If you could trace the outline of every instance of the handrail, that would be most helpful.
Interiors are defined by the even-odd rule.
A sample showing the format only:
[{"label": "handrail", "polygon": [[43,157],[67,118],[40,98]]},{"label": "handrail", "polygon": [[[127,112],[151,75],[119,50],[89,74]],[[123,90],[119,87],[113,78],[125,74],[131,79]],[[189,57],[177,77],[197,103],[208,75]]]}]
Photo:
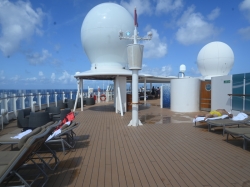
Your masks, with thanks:
[{"label": "handrail", "polygon": [[228,96],[242,96],[249,97],[250,95],[250,94],[228,94]]}]

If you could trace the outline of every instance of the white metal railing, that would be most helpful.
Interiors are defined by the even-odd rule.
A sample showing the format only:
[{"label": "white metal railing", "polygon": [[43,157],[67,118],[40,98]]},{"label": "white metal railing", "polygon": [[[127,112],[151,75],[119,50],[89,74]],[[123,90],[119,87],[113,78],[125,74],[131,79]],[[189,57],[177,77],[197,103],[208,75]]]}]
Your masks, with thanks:
[{"label": "white metal railing", "polygon": [[[53,106],[57,106],[57,104],[59,100],[63,100],[64,103],[67,98],[68,95],[70,97],[67,99],[76,99],[76,92],[64,92],[64,91],[60,93],[55,92],[51,93],[48,92],[44,93],[31,93],[25,94],[23,93],[18,95],[14,93],[12,94],[8,94],[4,93],[0,94],[0,125],[4,123],[8,123],[10,119],[16,119],[17,117],[18,110],[27,108],[31,108],[32,111],[37,111],[45,109],[46,107]],[[112,91],[108,91],[104,94],[106,94],[106,102],[113,100],[113,95],[114,95]],[[82,94],[84,98],[92,96],[92,97],[96,94],[94,93],[90,94],[86,92]],[[97,101],[101,102],[99,96],[100,98],[100,94],[99,92],[96,96],[96,101]],[[77,97],[80,98],[80,95]]]}]

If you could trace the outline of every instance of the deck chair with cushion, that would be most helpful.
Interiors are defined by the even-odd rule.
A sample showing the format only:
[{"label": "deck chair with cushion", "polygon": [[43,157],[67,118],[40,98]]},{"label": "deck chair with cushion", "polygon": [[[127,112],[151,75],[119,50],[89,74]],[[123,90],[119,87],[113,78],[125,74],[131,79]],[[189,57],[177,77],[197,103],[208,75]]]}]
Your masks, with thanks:
[{"label": "deck chair with cushion", "polygon": [[[207,121],[208,125],[208,130],[211,131],[211,127],[214,126],[219,127],[223,127],[223,136],[225,132],[225,128],[229,126],[239,125],[237,126],[239,127],[241,125],[250,125],[250,117],[247,115],[243,113],[239,113],[238,115],[230,119],[213,120],[209,120]],[[244,116],[246,118],[240,118],[240,116]]]},{"label": "deck chair with cushion", "polygon": [[242,138],[244,139],[243,144],[243,149],[247,148],[246,147],[246,141],[250,140],[249,137],[250,131],[250,127],[244,127],[240,128],[225,128],[225,132],[227,135],[227,140],[228,142],[228,138],[230,134],[233,138]]},{"label": "deck chair with cushion", "polygon": [[66,154],[66,150],[65,147],[66,145],[69,149],[74,148],[76,142],[75,139],[76,134],[75,133],[73,130],[79,126],[79,123],[75,122],[71,122],[73,123],[69,125],[65,124],[59,129],[56,130],[59,132],[55,132],[55,134],[50,137],[49,138],[45,143],[46,144],[50,144],[61,143],[64,154]]},{"label": "deck chair with cushion", "polygon": [[[61,122],[62,121],[58,121],[56,122],[49,122],[46,124],[40,127],[39,127],[32,131],[28,130],[26,131],[31,131],[25,135],[21,137],[19,136],[21,134],[25,132],[16,131],[20,129],[18,129],[11,132],[0,137],[0,144],[10,144],[11,146],[11,150],[13,150],[13,146],[16,145],[17,145],[21,142],[24,142],[32,136],[37,133],[37,129],[41,129],[51,131],[55,129]],[[41,157],[41,156],[37,154],[37,157],[45,164],[46,164],[49,169],[54,170],[57,166],[59,164],[59,160],[57,156],[56,155],[55,151],[52,150],[46,145],[43,146],[47,149],[45,149],[48,154],[46,157]],[[52,160],[56,161],[55,162],[54,166],[51,166]],[[15,137],[19,137],[21,138],[12,138]],[[51,156],[49,155],[50,153],[51,155]],[[46,162],[45,160],[46,158]]]},{"label": "deck chair with cushion", "polygon": [[[21,142],[25,142],[26,141],[32,136],[37,133],[37,129],[41,130],[41,128],[38,128],[32,131],[32,130],[25,131],[28,133],[24,134],[26,133],[21,134],[23,133],[11,133],[13,132],[4,135],[0,137],[0,144],[10,144],[11,146],[11,150],[13,150],[13,145],[18,144]],[[18,137],[17,137],[18,135],[22,135]]]},{"label": "deck chair with cushion", "polygon": [[194,119],[193,120],[193,124],[194,122],[196,127],[197,122],[206,123],[208,121],[215,120],[219,120],[228,118],[228,115],[222,115],[222,116],[210,118],[207,118],[205,121],[205,117],[198,117]]},{"label": "deck chair with cushion", "polygon": [[[34,184],[34,182],[42,176],[43,180],[43,182],[42,186],[44,186],[48,180],[48,176],[45,171],[43,165],[47,165],[48,164],[42,160],[44,159],[40,158],[39,158],[42,162],[42,166],[35,162],[36,158],[34,158],[34,155],[37,155],[38,152],[45,141],[54,129],[56,125],[51,125],[46,128],[43,128],[39,127],[33,130],[33,136],[31,136],[28,140],[24,139],[23,139],[18,143],[18,147],[21,151],[4,151],[0,152],[0,174],[1,178],[0,179],[0,183],[4,182],[5,179],[8,183],[11,179],[12,181],[12,176],[17,176],[20,181],[26,186],[30,186]],[[28,165],[29,165],[28,161],[31,161],[37,170],[38,172],[36,176],[37,177],[33,177],[34,180],[30,183],[24,179],[24,176],[23,176],[18,172],[27,166]],[[33,170],[32,173],[33,175]]]}]

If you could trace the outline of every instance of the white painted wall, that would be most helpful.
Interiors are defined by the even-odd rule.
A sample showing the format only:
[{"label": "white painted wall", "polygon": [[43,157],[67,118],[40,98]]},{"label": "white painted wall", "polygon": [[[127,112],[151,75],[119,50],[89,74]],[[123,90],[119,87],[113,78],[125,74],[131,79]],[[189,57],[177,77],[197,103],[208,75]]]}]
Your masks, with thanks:
[{"label": "white painted wall", "polygon": [[[230,94],[232,94],[232,75],[227,75],[223,76],[213,77],[211,79],[211,110],[222,109],[226,109],[227,111],[231,111],[231,97],[227,95]],[[229,79],[230,83],[226,83]]]},{"label": "white painted wall", "polygon": [[196,78],[182,78],[178,79],[172,79],[171,82],[171,110],[177,112],[195,112],[199,111],[200,99],[200,79]]}]

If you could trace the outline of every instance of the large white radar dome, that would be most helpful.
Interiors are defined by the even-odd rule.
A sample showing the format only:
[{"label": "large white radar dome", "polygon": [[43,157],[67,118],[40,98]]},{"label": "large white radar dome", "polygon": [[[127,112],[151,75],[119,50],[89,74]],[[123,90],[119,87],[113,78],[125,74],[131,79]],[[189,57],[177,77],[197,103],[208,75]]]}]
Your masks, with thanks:
[{"label": "large white radar dome", "polygon": [[226,75],[229,73],[233,66],[234,62],[234,54],[231,48],[226,44],[222,42],[216,41],[214,42],[209,43],[202,48],[199,53],[197,58],[197,62],[198,68],[200,72],[205,79],[211,79],[211,77],[216,76],[221,76]]},{"label": "large white radar dome", "polygon": [[123,7],[117,4],[113,3],[103,3],[96,6],[89,11],[84,20],[82,24],[81,31],[81,41],[85,52],[89,59],[91,63],[91,70],[111,70],[115,71],[118,69],[124,69],[127,65],[127,55],[126,48],[128,44],[132,43],[132,41],[119,39],[119,31],[123,30],[122,31],[127,34],[132,34],[134,29],[133,18],[131,14]]}]

